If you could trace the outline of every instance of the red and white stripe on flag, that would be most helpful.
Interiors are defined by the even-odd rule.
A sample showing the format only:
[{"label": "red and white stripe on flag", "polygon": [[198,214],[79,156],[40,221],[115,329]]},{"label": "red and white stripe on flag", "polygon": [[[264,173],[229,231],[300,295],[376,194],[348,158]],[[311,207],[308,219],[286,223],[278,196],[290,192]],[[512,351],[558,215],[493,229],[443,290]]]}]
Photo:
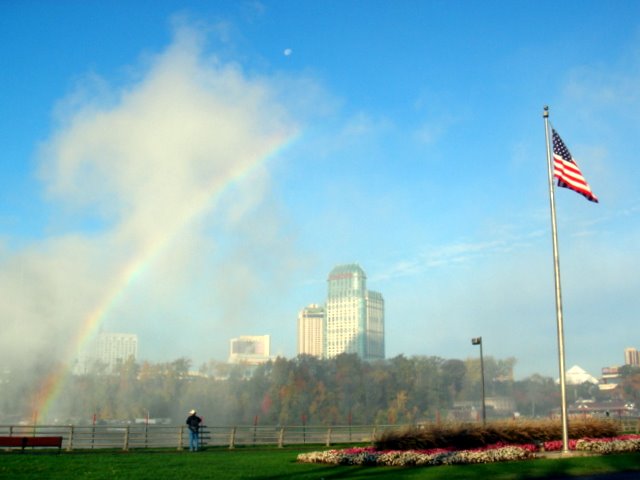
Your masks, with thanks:
[{"label": "red and white stripe on flag", "polygon": [[592,191],[581,172],[577,164],[562,140],[556,131],[552,128],[553,145],[554,175],[558,180],[558,186],[571,189],[584,196],[590,201],[598,203],[598,199]]}]

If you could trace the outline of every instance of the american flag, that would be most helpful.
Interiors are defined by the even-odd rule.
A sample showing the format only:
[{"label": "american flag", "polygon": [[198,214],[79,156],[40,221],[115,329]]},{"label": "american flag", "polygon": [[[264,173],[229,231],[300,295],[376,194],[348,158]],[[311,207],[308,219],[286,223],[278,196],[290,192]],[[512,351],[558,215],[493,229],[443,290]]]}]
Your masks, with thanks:
[{"label": "american flag", "polygon": [[579,193],[592,202],[598,203],[598,198],[594,195],[582,174],[577,164],[562,140],[556,131],[552,128],[554,169],[554,175],[558,180],[557,186],[571,189]]}]

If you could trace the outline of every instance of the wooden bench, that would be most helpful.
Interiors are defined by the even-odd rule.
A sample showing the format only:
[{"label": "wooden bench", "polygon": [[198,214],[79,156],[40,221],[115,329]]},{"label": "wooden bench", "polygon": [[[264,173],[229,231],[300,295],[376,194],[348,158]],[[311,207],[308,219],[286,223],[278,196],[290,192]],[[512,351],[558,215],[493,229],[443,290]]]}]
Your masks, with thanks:
[{"label": "wooden bench", "polygon": [[26,447],[57,447],[59,451],[61,450],[63,438],[62,436],[0,436],[0,447],[21,447],[23,452]]}]

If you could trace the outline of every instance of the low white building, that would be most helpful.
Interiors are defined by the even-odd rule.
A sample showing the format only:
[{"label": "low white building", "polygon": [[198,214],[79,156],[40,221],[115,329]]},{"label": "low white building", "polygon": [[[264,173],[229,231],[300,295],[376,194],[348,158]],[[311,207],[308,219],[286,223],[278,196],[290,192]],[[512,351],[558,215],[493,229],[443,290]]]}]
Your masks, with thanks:
[{"label": "low white building", "polygon": [[267,362],[270,358],[270,335],[264,335],[260,336],[241,336],[230,340],[230,350],[229,363],[252,365],[258,365]]},{"label": "low white building", "polygon": [[[593,376],[580,367],[575,365],[565,372],[565,378],[566,384],[571,385],[581,385],[586,382],[593,384],[597,384],[599,383],[598,379]],[[559,384],[559,379],[555,382]]]}]

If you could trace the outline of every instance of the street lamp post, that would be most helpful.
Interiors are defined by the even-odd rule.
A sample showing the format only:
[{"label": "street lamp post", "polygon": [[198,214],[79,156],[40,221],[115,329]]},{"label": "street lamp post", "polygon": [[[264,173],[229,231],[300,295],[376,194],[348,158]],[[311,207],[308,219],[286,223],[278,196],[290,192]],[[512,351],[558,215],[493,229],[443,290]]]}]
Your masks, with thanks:
[{"label": "street lamp post", "polygon": [[482,416],[483,424],[486,424],[486,407],[485,386],[484,371],[483,352],[482,341],[482,337],[476,337],[471,339],[472,345],[479,345],[480,349],[480,362],[481,372],[482,394]]}]

